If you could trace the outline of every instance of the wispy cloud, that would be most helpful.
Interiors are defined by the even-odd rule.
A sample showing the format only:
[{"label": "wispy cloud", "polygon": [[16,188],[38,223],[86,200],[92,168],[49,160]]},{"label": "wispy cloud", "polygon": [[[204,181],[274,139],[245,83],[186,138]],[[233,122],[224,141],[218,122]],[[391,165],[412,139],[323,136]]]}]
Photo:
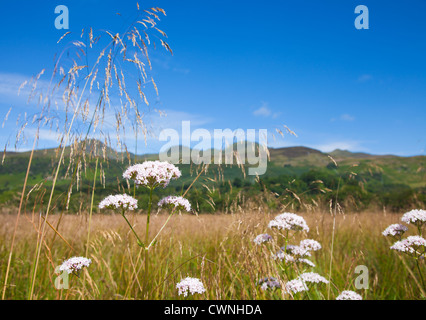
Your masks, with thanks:
[{"label": "wispy cloud", "polygon": [[265,106],[263,106],[258,109],[256,109],[253,113],[253,115],[258,116],[262,116],[267,117],[271,115],[271,113],[270,109]]},{"label": "wispy cloud", "polygon": [[[18,97],[19,90],[21,86],[25,81],[30,82],[28,81],[32,78],[21,74],[5,73],[0,73],[0,96],[3,101],[11,99],[16,100]],[[30,92],[28,84],[20,90],[20,95],[22,99],[27,99]]]},{"label": "wispy cloud", "polygon": [[268,103],[266,102],[262,102],[262,105],[257,109],[253,111],[253,115],[257,116],[268,117],[276,118],[278,117],[280,113],[278,112],[273,112],[269,107]]},{"label": "wispy cloud", "polygon": [[151,62],[162,69],[186,75],[186,74],[190,73],[190,69],[177,64],[176,63],[170,56],[166,56],[159,54],[154,51],[150,54],[150,58]]},{"label": "wispy cloud", "polygon": [[187,75],[186,74],[190,73],[190,69],[186,68],[181,68],[175,67],[171,70],[174,72],[183,74]]},{"label": "wispy cloud", "polygon": [[368,74],[362,74],[364,75],[360,75],[357,80],[359,81],[357,82],[365,82],[369,81],[373,78],[372,75]]},{"label": "wispy cloud", "polygon": [[343,114],[340,116],[340,120],[345,121],[354,121],[355,119],[355,117],[349,114]]},{"label": "wispy cloud", "polygon": [[356,118],[352,115],[348,114],[343,114],[341,115],[337,118],[331,118],[330,121],[332,121],[332,122],[340,120],[341,121],[354,121],[355,119]]},{"label": "wispy cloud", "polygon": [[362,144],[358,141],[335,141],[333,142],[329,142],[321,144],[311,145],[308,146],[310,147],[319,150],[323,152],[330,152],[335,150],[338,149],[342,150],[355,151],[365,150],[366,149],[360,145]]}]

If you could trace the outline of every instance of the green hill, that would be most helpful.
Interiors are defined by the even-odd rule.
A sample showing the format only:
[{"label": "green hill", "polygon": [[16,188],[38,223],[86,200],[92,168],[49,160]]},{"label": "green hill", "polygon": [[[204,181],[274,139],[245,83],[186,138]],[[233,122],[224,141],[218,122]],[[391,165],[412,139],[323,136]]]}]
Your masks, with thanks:
[{"label": "green hill", "polygon": [[[354,153],[344,150],[336,150],[328,154],[306,147],[300,146],[274,149],[269,149],[269,159],[266,173],[258,178],[247,174],[248,166],[214,164],[214,151],[211,149],[212,163],[194,184],[187,196],[199,212],[226,211],[231,207],[253,201],[275,208],[291,205],[295,209],[306,209],[313,205],[326,208],[329,203],[336,200],[348,210],[361,210],[373,207],[394,210],[413,207],[424,207],[426,203],[426,156],[401,157],[392,155],[374,155],[363,153]],[[96,202],[108,194],[122,192],[133,193],[133,188],[122,179],[122,173],[132,163],[158,159],[156,154],[135,155],[125,150],[117,151],[96,140],[88,140],[87,142],[66,147],[55,191],[55,204],[58,211],[66,207],[67,195],[71,194],[68,210],[77,211],[86,208],[91,194],[96,163],[95,158],[99,157],[98,173],[96,181]],[[35,207],[46,201],[52,185],[52,181],[60,153],[57,149],[35,150],[28,178],[25,198],[27,209]],[[31,152],[6,152],[3,163],[0,167],[0,202],[3,207],[16,207],[19,202]],[[178,165],[182,172],[182,178],[157,193],[159,197],[169,194],[181,193],[188,188],[202,166],[192,163]],[[143,199],[145,190],[138,190]]]}]

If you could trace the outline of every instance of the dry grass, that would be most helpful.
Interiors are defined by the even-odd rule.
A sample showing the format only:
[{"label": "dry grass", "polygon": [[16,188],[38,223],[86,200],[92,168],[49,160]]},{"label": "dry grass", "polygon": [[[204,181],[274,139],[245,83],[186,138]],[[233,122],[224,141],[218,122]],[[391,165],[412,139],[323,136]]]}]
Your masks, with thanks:
[{"label": "dry grass", "polygon": [[[166,35],[156,25],[166,12],[158,7],[142,11],[137,4],[137,17],[126,30],[96,33],[92,28],[82,30],[80,39],[72,41],[66,33],[58,40],[65,48],[58,55],[50,80],[42,82],[41,76],[48,70],[43,70],[30,81],[23,83],[20,89],[34,108],[34,114],[18,117],[15,147],[26,141],[25,130],[34,129],[32,150],[36,149],[40,130],[48,130],[58,137],[58,147],[51,156],[56,168],[49,178],[52,182],[48,203],[38,203],[32,214],[25,212],[25,197],[30,191],[25,185],[32,165],[29,161],[18,212],[0,214],[0,278],[2,282],[2,299],[139,299],[149,297],[155,299],[178,299],[175,285],[182,277],[191,276],[201,278],[207,289],[205,294],[194,298],[221,299],[292,299],[280,291],[272,293],[262,293],[256,284],[259,278],[267,276],[283,276],[283,270],[271,258],[271,253],[253,245],[254,236],[264,232],[272,214],[267,211],[242,210],[239,214],[191,215],[173,216],[150,251],[149,268],[144,266],[143,249],[137,245],[133,235],[120,215],[90,215],[87,211],[80,215],[54,214],[52,209],[56,183],[63,176],[72,178],[68,188],[66,205],[72,192],[77,191],[89,159],[96,158],[102,185],[106,186],[103,167],[108,165],[107,146],[111,146],[111,135],[115,134],[122,162],[132,163],[123,139],[126,128],[137,137],[140,132],[145,138],[153,132],[144,121],[151,112],[161,112],[150,106],[146,95],[158,95],[158,89],[151,74],[151,64],[148,52],[158,41],[169,53],[173,52],[165,41]],[[418,299],[420,290],[411,261],[405,260],[389,250],[390,242],[381,235],[381,231],[388,225],[397,221],[399,217],[378,212],[336,216],[336,221],[329,213],[311,211],[304,215],[311,229],[308,237],[320,242],[324,248],[314,257],[315,271],[325,276],[331,274],[332,286],[317,291],[314,298],[335,297],[342,290],[353,289],[354,268],[361,263],[369,268],[370,288],[363,293],[366,299]],[[69,290],[57,290],[54,284],[57,277],[55,269],[65,258],[86,255],[94,262],[80,277],[71,277]],[[145,232],[146,216],[128,215],[138,234],[143,236]],[[167,217],[163,215],[153,215],[150,226],[150,239],[161,228]],[[90,137],[106,141],[101,151],[95,144],[87,145]],[[69,154],[64,154],[67,144],[71,146]],[[34,214],[40,207],[41,215]],[[295,133],[284,127],[290,135]],[[64,159],[69,160],[67,168]]]},{"label": "dry grass", "polygon": [[[150,273],[148,277],[152,299],[178,299],[175,285],[183,276],[201,277],[207,289],[205,299],[290,299],[279,291],[265,294],[260,291],[255,282],[261,277],[278,275],[280,271],[269,254],[255,246],[252,241],[256,235],[267,231],[267,223],[275,214],[244,213],[231,215],[177,215],[172,218],[161,234],[150,255]],[[119,214],[108,215],[94,214],[92,218],[90,241],[88,255],[94,262],[85,272],[84,277],[70,279],[70,290],[58,290],[53,286],[55,277],[54,268],[67,258],[74,255],[84,255],[88,232],[88,214],[78,215],[65,215],[62,220],[54,242],[54,231],[50,228],[45,237],[45,243],[40,260],[40,271],[36,279],[34,299],[142,299],[143,255],[131,232]],[[401,260],[397,253],[389,251],[390,242],[380,234],[388,225],[399,221],[399,215],[376,212],[366,212],[361,214],[337,215],[331,275],[332,282],[330,299],[334,299],[339,292],[346,289],[356,290],[368,299],[414,299],[420,297],[420,289],[415,279],[416,275],[410,260]],[[39,217],[23,216],[16,234],[14,258],[11,266],[9,286],[6,292],[6,299],[26,299],[30,267],[34,257],[37,234],[34,228],[40,225]],[[333,221],[331,214],[318,212],[302,214],[310,227],[308,237],[319,241],[323,247],[313,258],[316,265],[313,271],[328,277]],[[1,214],[0,218],[1,260],[5,261],[10,245],[11,233],[17,215]],[[354,288],[354,281],[357,276],[354,272],[356,265],[366,265],[369,270],[369,288],[363,292]],[[146,215],[133,214],[128,216],[138,234],[144,235]],[[160,214],[151,216],[151,237],[163,224],[167,216]],[[313,298],[327,298],[327,290],[323,288]],[[59,215],[50,215],[49,222],[55,226]],[[3,277],[5,266],[3,261],[1,272]]]}]

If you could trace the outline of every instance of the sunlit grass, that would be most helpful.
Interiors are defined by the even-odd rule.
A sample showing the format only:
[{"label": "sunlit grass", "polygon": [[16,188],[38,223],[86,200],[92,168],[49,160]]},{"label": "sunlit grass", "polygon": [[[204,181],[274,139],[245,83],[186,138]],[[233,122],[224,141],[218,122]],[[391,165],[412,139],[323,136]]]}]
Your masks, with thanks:
[{"label": "sunlit grass", "polygon": [[[255,236],[267,230],[267,222],[275,216],[270,213],[247,213],[227,215],[177,215],[167,224],[150,255],[149,275],[144,274],[143,253],[134,240],[133,235],[119,214],[107,215],[93,214],[88,256],[93,262],[79,278],[71,275],[69,289],[57,290],[54,285],[55,277],[55,267],[71,256],[84,253],[87,238],[88,214],[63,216],[59,231],[69,245],[58,236],[52,243],[54,233],[51,229],[46,234],[34,291],[34,299],[141,299],[143,280],[147,278],[152,299],[179,299],[175,284],[187,276],[201,278],[207,291],[202,295],[193,295],[189,299],[281,299],[285,297],[279,289],[274,292],[262,292],[256,284],[258,278],[276,275],[277,268],[272,258],[262,253],[253,242]],[[401,256],[388,249],[392,242],[380,234],[388,225],[399,221],[400,216],[374,212],[359,214],[337,215],[331,275],[331,300],[344,290],[355,290],[366,299],[416,299],[421,297],[413,262],[408,259],[401,260]],[[22,219],[16,235],[15,246],[5,299],[26,299],[29,288],[29,278],[37,240],[35,229],[41,223],[38,216],[27,216]],[[313,260],[316,266],[314,271],[325,276],[329,273],[332,220],[330,213],[317,213],[302,214],[310,227],[309,237],[319,241],[323,248],[313,254]],[[10,231],[17,216],[3,213],[0,217],[0,246],[1,272],[3,278],[11,239]],[[356,265],[365,265],[369,272],[369,289],[357,290],[354,286]],[[129,219],[138,233],[144,235],[145,215],[131,214]],[[153,234],[161,227],[167,215],[152,215],[151,228]],[[321,287],[317,297],[327,297],[326,287]],[[49,222],[54,226],[59,215],[51,215]],[[294,298],[308,298],[302,295]]]}]

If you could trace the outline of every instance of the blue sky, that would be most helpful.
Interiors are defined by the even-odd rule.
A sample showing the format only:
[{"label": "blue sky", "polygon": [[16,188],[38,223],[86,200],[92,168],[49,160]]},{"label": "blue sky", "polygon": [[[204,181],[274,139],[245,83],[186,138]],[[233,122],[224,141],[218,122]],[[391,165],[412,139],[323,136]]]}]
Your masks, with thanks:
[{"label": "blue sky", "polygon": [[[267,129],[274,137],[268,136],[270,147],[305,145],[327,152],[337,148],[379,154],[414,155],[425,154],[426,144],[425,124],[426,110],[426,1],[277,1],[189,1],[153,0],[140,2],[141,7],[157,6],[166,9],[167,17],[162,18],[158,27],[167,33],[173,56],[159,48],[150,54],[153,64],[153,75],[159,90],[159,97],[151,96],[152,105],[169,113],[161,127],[177,127],[181,121],[190,120],[193,128],[218,129]],[[15,0],[3,4],[0,16],[0,25],[3,32],[0,43],[0,120],[13,108],[1,130],[0,141],[2,145],[13,139],[18,113],[30,113],[35,107],[16,94],[20,82],[36,74],[43,68],[52,68],[55,53],[60,52],[64,43],[56,43],[66,30],[56,30],[54,8],[61,4],[69,7],[69,39],[78,38],[82,28],[91,26],[96,30],[106,29],[120,32],[135,18],[136,2],[130,1],[65,0],[60,2],[48,0],[41,1]],[[369,8],[369,30],[359,30],[354,27],[355,7],[362,4]],[[156,152],[162,143],[151,141],[141,152]],[[54,146],[55,142],[47,133],[38,146]],[[298,135],[285,134],[283,139],[274,129],[284,130],[284,124]],[[24,150],[29,146],[21,145],[19,149]]]}]

